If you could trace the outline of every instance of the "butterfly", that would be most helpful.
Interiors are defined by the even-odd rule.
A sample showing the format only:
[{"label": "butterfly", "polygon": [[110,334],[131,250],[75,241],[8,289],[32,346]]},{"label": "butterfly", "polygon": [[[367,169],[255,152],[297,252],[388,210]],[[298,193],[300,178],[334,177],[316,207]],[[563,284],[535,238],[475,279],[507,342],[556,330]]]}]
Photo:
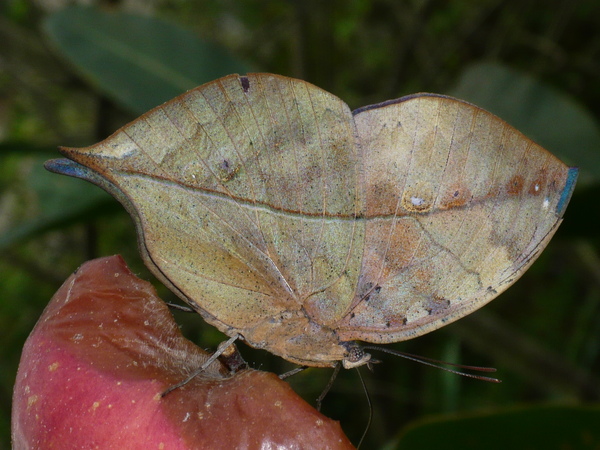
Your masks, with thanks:
[{"label": "butterfly", "polygon": [[109,192],[121,202],[136,222],[140,250],[149,269],[209,323],[230,336],[304,366],[352,368],[368,363],[371,357],[358,342],[384,344],[415,338],[464,317],[494,299],[516,281],[536,259],[557,230],[576,183],[577,168],[571,168],[495,116],[471,104],[443,95],[416,94],[351,111],[341,99],[307,82],[271,74],[230,75],[194,89],[146,113],[105,140],[87,148],[60,148],[67,158],[47,161],[47,170],[88,180]]}]

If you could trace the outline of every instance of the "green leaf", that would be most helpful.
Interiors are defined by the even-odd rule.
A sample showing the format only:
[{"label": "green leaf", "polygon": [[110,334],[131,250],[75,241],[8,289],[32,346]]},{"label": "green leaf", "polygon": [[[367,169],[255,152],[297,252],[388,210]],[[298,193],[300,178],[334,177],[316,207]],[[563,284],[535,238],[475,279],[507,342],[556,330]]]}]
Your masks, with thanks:
[{"label": "green leaf", "polygon": [[118,12],[107,12],[85,7],[68,7],[48,17],[44,24],[44,29],[56,47],[75,67],[87,81],[132,112],[140,114],[196,86],[231,73],[244,73],[248,71],[248,66],[230,56],[224,49],[200,39],[191,32],[169,23],[152,17],[131,15]]},{"label": "green leaf", "polygon": [[439,419],[431,419],[410,425],[401,435],[392,448],[417,450],[422,449],[459,449],[463,450],[476,449],[497,450],[514,449],[591,449],[600,447],[600,407],[566,406],[543,406],[516,409],[500,412],[463,417]]},{"label": "green leaf", "polygon": [[5,141],[0,143],[0,157],[2,157],[10,154],[27,155],[33,155],[38,154],[48,156],[57,156],[57,146],[43,145],[22,141]]},{"label": "green leaf", "polygon": [[499,116],[523,133],[566,162],[581,168],[578,184],[581,186],[589,182],[600,183],[600,127],[588,111],[569,97],[549,87],[535,78],[494,63],[479,63],[470,66],[463,72],[455,88],[450,91],[450,95],[469,101]]},{"label": "green leaf", "polygon": [[85,219],[89,220],[90,218],[112,211],[117,211],[121,208],[107,193],[88,183],[69,177],[58,177],[43,168],[43,159],[39,159],[37,163],[32,165],[28,186],[31,190],[31,196],[30,201],[34,201],[38,206],[38,214],[34,217],[24,220],[9,227],[0,234],[0,250],[35,236],[44,231]]}]

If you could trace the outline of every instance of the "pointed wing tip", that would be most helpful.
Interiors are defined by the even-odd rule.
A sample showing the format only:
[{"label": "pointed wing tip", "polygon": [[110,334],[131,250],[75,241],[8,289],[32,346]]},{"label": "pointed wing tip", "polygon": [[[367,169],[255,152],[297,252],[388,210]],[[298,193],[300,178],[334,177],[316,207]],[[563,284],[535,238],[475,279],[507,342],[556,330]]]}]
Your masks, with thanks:
[{"label": "pointed wing tip", "polygon": [[49,160],[44,163],[44,168],[49,171],[54,173],[81,178],[85,178],[85,173],[88,169],[81,165],[75,162],[65,158],[61,158],[57,159],[53,159]]},{"label": "pointed wing tip", "polygon": [[556,213],[559,217],[563,215],[571,197],[576,184],[577,179],[579,171],[579,169],[575,167],[570,167],[568,170],[567,177],[559,200],[556,207]]},{"label": "pointed wing tip", "polygon": [[55,173],[85,180],[101,187],[111,193],[114,191],[110,189],[110,184],[106,179],[89,168],[81,164],[66,158],[60,158],[58,159],[53,159],[49,160],[44,163],[44,168],[49,171]]}]

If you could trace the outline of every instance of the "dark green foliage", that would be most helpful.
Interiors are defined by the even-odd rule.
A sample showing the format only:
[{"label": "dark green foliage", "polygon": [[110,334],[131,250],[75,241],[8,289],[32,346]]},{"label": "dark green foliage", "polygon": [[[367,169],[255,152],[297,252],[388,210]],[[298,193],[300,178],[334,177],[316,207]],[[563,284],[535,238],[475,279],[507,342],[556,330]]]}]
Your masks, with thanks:
[{"label": "dark green foliage", "polygon": [[[444,436],[449,428],[458,436],[471,436],[479,430],[496,430],[503,435],[536,435],[543,427],[564,426],[565,448],[589,448],[577,441],[589,420],[597,420],[598,410],[582,407],[600,401],[600,275],[598,198],[600,194],[600,7],[596,0],[448,1],[335,0],[329,1],[240,0],[184,2],[173,0],[154,0],[142,13],[108,1],[93,9],[75,8],[52,12],[39,9],[40,2],[13,0],[0,5],[0,288],[0,375],[0,447],[9,447],[10,398],[22,344],[52,294],[75,268],[89,258],[121,252],[136,274],[152,279],[138,257],[133,224],[123,209],[99,189],[84,182],[43,172],[42,161],[59,155],[55,147],[89,145],[102,139],[142,112],[194,86],[232,72],[264,71],[302,78],[336,94],[353,108],[420,91],[443,93],[467,99],[499,115],[570,164],[581,166],[580,180],[561,229],[540,259],[516,285],[480,312],[432,334],[393,347],[405,351],[457,363],[496,366],[502,385],[463,378],[383,354],[373,374],[363,371],[374,402],[374,420],[364,448],[393,447],[401,430],[414,421],[423,422],[425,436],[441,436],[444,448],[468,448],[466,441]],[[324,413],[339,420],[351,439],[357,443],[369,414],[356,372],[344,370],[323,405]],[[215,346],[222,337],[195,315],[176,314],[188,337],[204,347]],[[319,395],[331,372],[312,368],[290,379],[290,383],[311,402]],[[240,346],[245,358],[258,368],[282,373],[292,366],[271,355]],[[544,405],[569,402],[571,409],[544,410]],[[515,440],[534,448],[551,448],[541,441]],[[454,422],[436,421],[439,414],[464,417]],[[421,425],[416,424],[402,439],[413,439]],[[163,299],[173,301],[173,295],[159,286]],[[536,406],[515,411],[515,405]],[[587,441],[598,445],[598,435]]]}]

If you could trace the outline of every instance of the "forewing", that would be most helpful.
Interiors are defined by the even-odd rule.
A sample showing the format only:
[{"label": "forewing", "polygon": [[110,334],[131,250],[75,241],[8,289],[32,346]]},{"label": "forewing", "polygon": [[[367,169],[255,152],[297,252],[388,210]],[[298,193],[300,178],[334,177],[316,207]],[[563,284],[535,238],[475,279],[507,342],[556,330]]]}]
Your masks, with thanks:
[{"label": "forewing", "polygon": [[468,314],[494,298],[518,279],[544,248],[558,227],[574,186],[577,172],[498,118],[470,104],[451,98],[427,94],[421,94],[357,111],[355,116],[360,142],[364,149],[365,187],[367,209],[363,264],[354,300],[348,314],[338,324],[340,338],[344,340],[356,339],[380,343],[400,341],[429,332]]},{"label": "forewing", "polygon": [[[247,329],[270,317],[305,307],[323,321],[338,320],[349,305],[358,278],[362,248],[362,235],[354,219],[365,203],[357,195],[358,160],[353,119],[347,105],[336,97],[305,82],[267,74],[253,74],[246,77],[233,75],[199,87],[149,112],[99,144],[87,148],[61,150],[72,160],[88,168],[78,167],[62,171],[97,183],[119,198],[136,220],[142,252],[148,265],[162,280],[203,313],[208,320],[222,329]],[[329,308],[327,292],[345,290],[346,305]]]}]

